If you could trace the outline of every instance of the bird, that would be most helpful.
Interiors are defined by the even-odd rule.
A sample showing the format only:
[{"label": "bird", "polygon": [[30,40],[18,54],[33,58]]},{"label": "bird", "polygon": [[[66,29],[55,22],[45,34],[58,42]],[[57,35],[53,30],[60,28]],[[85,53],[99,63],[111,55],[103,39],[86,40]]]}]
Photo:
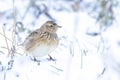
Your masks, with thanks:
[{"label": "bird", "polygon": [[53,21],[46,21],[42,26],[29,34],[26,38],[23,43],[23,47],[25,52],[26,53],[33,56],[35,61],[36,61],[36,58],[42,58],[42,57],[47,55],[51,58],[49,59],[53,59],[49,54],[54,51],[57,47],[59,43],[59,39],[56,32],[57,32],[58,28],[60,28],[62,27],[58,25]]}]

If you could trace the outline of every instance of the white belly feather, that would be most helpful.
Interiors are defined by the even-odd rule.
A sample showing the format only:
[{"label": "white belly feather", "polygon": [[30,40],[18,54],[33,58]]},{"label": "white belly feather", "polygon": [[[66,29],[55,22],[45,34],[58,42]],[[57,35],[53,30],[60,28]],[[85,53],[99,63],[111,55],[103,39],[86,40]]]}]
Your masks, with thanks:
[{"label": "white belly feather", "polygon": [[57,46],[52,46],[50,47],[49,45],[49,47],[45,45],[42,45],[38,47],[33,51],[29,53],[35,57],[42,57],[51,53],[56,47]]}]

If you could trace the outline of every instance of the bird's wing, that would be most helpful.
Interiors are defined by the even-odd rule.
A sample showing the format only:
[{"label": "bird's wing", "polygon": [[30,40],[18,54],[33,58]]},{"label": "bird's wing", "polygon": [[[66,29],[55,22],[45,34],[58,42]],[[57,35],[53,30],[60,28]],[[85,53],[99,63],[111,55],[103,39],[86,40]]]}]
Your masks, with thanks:
[{"label": "bird's wing", "polygon": [[42,40],[46,40],[50,39],[50,33],[46,32],[41,32],[39,35],[39,39]]},{"label": "bird's wing", "polygon": [[33,46],[36,44],[37,36],[39,33],[39,29],[36,30],[31,33],[30,34],[25,40],[23,44],[26,50],[28,50]]}]

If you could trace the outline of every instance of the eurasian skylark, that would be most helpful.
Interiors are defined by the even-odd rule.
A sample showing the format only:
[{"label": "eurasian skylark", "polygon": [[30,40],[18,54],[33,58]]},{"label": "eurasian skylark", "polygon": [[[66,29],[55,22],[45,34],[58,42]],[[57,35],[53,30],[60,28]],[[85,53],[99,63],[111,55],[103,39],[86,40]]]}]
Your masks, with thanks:
[{"label": "eurasian skylark", "polygon": [[[36,30],[31,33],[30,34],[25,40],[23,44],[24,49],[26,53],[32,55],[33,57],[37,57],[40,58],[46,55],[48,55],[53,51],[54,51],[57,46],[58,46],[59,42],[58,36],[57,36],[56,32],[58,28],[60,28],[60,26],[58,26],[55,22],[51,21],[47,21],[47,22],[43,24],[40,28]],[[50,58],[52,58],[51,56]]]}]

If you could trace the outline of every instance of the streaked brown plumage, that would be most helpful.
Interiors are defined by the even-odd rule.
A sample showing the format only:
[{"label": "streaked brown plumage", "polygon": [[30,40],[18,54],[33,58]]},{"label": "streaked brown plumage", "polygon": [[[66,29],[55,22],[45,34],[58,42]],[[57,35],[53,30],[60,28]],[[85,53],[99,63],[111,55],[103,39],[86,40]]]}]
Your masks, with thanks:
[{"label": "streaked brown plumage", "polygon": [[55,23],[52,21],[47,21],[47,22],[43,24],[40,28],[32,32],[25,40],[23,44],[24,49],[26,53],[32,55],[32,56],[41,58],[42,57],[49,54],[50,53],[58,46],[59,40],[57,36],[56,32],[59,26]]}]

